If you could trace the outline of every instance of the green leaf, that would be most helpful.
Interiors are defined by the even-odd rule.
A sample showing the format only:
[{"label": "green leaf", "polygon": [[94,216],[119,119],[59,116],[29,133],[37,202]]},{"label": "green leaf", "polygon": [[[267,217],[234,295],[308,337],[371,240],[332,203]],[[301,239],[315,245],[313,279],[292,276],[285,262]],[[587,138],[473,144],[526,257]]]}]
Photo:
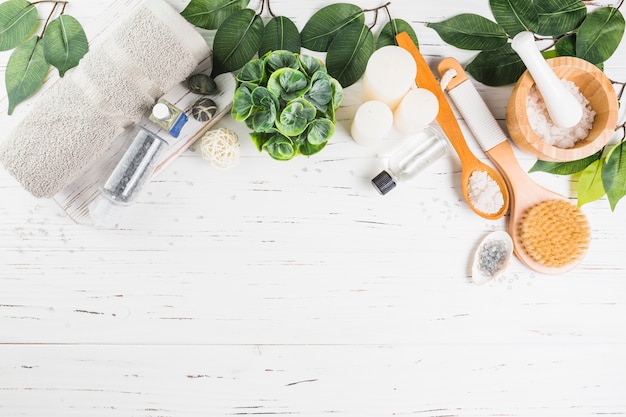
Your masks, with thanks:
[{"label": "green leaf", "polygon": [[310,102],[321,112],[326,112],[329,104],[331,104],[333,97],[333,93],[331,81],[331,77],[326,72],[320,71],[314,74],[311,80],[311,86],[308,92],[306,93],[305,98]]},{"label": "green leaf", "polygon": [[257,132],[267,132],[273,128],[279,106],[278,99],[265,87],[260,86],[253,90],[251,98],[252,100],[253,109],[246,122],[251,129]]},{"label": "green leaf", "polygon": [[19,45],[34,29],[37,23],[38,14],[35,6],[26,0],[10,0],[0,4],[0,51],[4,51],[12,49]]},{"label": "green leaf", "polygon": [[354,23],[342,31],[339,37],[338,35],[329,46],[326,58],[326,63],[329,74],[336,79],[344,87],[350,86],[360,79],[365,71],[368,61],[374,51],[374,38],[369,28],[361,23]]},{"label": "green leaf", "polygon": [[362,24],[365,22],[364,13],[360,7],[352,4],[344,3],[338,3],[326,6],[317,11],[307,22],[303,28],[301,34],[302,46],[312,51],[327,52],[331,43],[338,33],[355,22]]},{"label": "green leaf", "polygon": [[376,44],[376,48],[378,49],[384,46],[393,45],[397,46],[398,44],[396,38],[397,35],[402,32],[407,32],[407,33],[415,44],[415,45],[419,47],[417,36],[411,24],[401,19],[392,19],[383,27],[378,37]]},{"label": "green leaf", "polygon": [[309,90],[309,81],[304,73],[291,68],[280,68],[271,75],[268,81],[267,87],[271,92],[282,100],[286,102],[290,101],[303,95]]},{"label": "green leaf", "polygon": [[317,146],[326,144],[333,135],[335,130],[335,125],[330,120],[323,118],[314,120],[310,123],[307,129],[307,141],[311,144]]},{"label": "green leaf", "polygon": [[249,84],[244,84],[235,90],[233,100],[233,104],[231,110],[231,115],[236,121],[241,122],[247,119],[251,113],[253,108],[252,101],[252,89]]},{"label": "green leaf", "polygon": [[250,0],[191,0],[185,9],[180,13],[185,19],[194,25],[202,28],[212,30],[216,29],[232,14],[243,9],[248,5]]},{"label": "green leaf", "polygon": [[286,136],[297,136],[304,132],[308,125],[316,116],[316,110],[314,106],[305,99],[297,99],[290,102],[282,111],[276,121],[276,126],[281,133]]},{"label": "green leaf", "polygon": [[558,56],[576,56],[576,35],[573,35],[565,37],[559,40],[555,45],[555,50]]},{"label": "green leaf", "polygon": [[596,153],[580,160],[564,162],[552,162],[539,160],[530,168],[529,172],[545,172],[560,175],[570,175],[578,173],[584,170],[590,165],[600,159],[602,151]]},{"label": "green leaf", "polygon": [[579,179],[577,188],[578,200],[578,205],[581,206],[587,203],[598,200],[606,194],[603,184],[602,173],[604,159],[598,159],[591,164],[586,168],[582,172]]},{"label": "green leaf", "polygon": [[259,49],[263,38],[264,28],[262,20],[252,9],[243,9],[229,16],[220,26],[216,33],[213,45],[214,75],[226,72],[235,71],[241,68],[249,61],[253,58]]},{"label": "green leaf", "polygon": [[576,51],[577,57],[584,59],[594,64],[599,64],[605,62],[615,51],[619,45],[624,34],[625,22],[623,17],[619,10],[612,7],[602,7],[589,14],[580,26],[577,33],[576,42]]},{"label": "green leaf", "polygon": [[523,31],[529,31],[536,32],[538,25],[538,14],[536,6],[537,0],[489,0],[490,6],[495,19],[502,27],[508,35],[513,36]]},{"label": "green leaf", "polygon": [[264,81],[266,75],[265,68],[265,63],[263,59],[253,59],[247,62],[241,70],[237,75],[236,78],[239,83],[245,83],[258,85]]},{"label": "green leaf", "polygon": [[513,50],[509,44],[507,44],[499,49],[491,51],[481,51],[466,67],[466,71],[472,75],[478,81],[489,86],[499,86],[511,84],[516,82],[525,70],[526,68],[521,59]]},{"label": "green leaf", "polygon": [[50,22],[45,31],[45,35],[42,39],[44,54],[47,62],[57,68],[61,77],[63,77],[66,71],[76,66],[89,49],[86,35],[81,24],[74,17],[67,15],[61,15]]},{"label": "green leaf", "polygon": [[263,147],[272,158],[283,161],[292,159],[296,154],[296,150],[293,141],[289,138],[277,132],[273,134],[264,142]]},{"label": "green leaf", "polygon": [[603,184],[607,194],[612,210],[614,210],[620,199],[626,195],[626,142],[621,142],[611,150],[607,156],[602,172]]},{"label": "green leaf", "polygon": [[270,20],[265,27],[263,41],[259,53],[260,57],[270,51],[283,50],[287,50],[295,53],[299,53],[301,49],[301,40],[299,31],[293,21],[286,17],[279,16]]},{"label": "green leaf", "polygon": [[315,57],[308,55],[299,55],[300,70],[304,73],[310,78],[318,71],[327,72],[325,65],[321,60]]},{"label": "green leaf", "polygon": [[299,137],[296,141],[298,151],[303,155],[310,156],[321,151],[325,147],[328,142],[327,141],[320,144],[313,144],[307,140],[303,137]]},{"label": "green leaf", "polygon": [[7,64],[5,76],[6,82],[6,86],[9,102],[8,114],[10,115],[18,104],[32,95],[42,84],[45,78],[49,68],[49,64],[45,60],[43,49],[38,37],[33,37],[18,46],[11,55]]},{"label": "green leaf", "polygon": [[484,17],[474,14],[465,13],[457,15],[440,22],[428,23],[427,27],[434,29],[443,40],[451,45],[461,49],[472,50],[494,50],[502,47],[508,43],[508,36],[502,27],[498,24]]},{"label": "green leaf", "polygon": [[263,149],[264,145],[269,139],[272,135],[273,134],[261,132],[250,132],[249,135],[251,138],[253,143],[258,151],[261,152]]},{"label": "green leaf", "polygon": [[279,69],[284,68],[290,68],[296,70],[300,68],[300,63],[295,53],[291,52],[287,50],[279,50],[267,53],[264,57],[267,73],[270,74]]},{"label": "green leaf", "polygon": [[542,0],[536,3],[538,18],[538,23],[536,33],[541,35],[558,37],[576,29],[580,25],[587,15],[587,10],[585,4],[580,0]]}]

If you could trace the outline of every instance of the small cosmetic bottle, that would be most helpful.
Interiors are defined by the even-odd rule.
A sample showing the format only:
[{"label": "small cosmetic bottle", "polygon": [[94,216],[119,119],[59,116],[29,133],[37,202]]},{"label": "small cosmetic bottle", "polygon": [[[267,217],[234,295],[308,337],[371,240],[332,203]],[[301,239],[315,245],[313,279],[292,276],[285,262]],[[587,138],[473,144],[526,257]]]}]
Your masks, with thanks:
[{"label": "small cosmetic bottle", "polygon": [[89,207],[91,217],[96,224],[108,226],[113,225],[120,215],[120,210],[134,202],[148,179],[156,167],[161,153],[169,145],[166,141],[157,135],[141,127],[136,127],[136,135],[128,148],[100,190],[99,194]]},{"label": "small cosmetic bottle", "polygon": [[149,117],[149,120],[162,129],[167,131],[174,137],[178,137],[183,126],[188,120],[188,116],[180,109],[171,103],[163,99],[159,99],[159,101],[155,104]]},{"label": "small cosmetic bottle", "polygon": [[384,170],[371,180],[372,184],[379,193],[384,195],[396,186],[397,182],[407,181],[415,177],[427,167],[449,152],[450,145],[442,132],[432,126],[427,126],[424,130],[412,137],[396,152],[389,158],[387,170]]}]

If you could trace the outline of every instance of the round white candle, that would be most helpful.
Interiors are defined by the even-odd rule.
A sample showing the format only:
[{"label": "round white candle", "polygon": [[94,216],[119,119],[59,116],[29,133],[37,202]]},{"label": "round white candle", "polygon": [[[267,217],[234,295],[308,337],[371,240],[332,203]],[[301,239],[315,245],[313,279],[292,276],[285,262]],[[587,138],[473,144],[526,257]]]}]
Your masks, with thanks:
[{"label": "round white candle", "polygon": [[363,101],[380,101],[387,104],[393,111],[403,97],[415,83],[415,79],[417,72],[417,68],[414,60],[411,54],[407,51],[399,46],[390,45],[381,48],[374,52],[368,61],[364,75],[362,85]]},{"label": "round white candle", "polygon": [[435,120],[439,110],[439,104],[436,96],[429,90],[422,88],[415,88],[407,93],[402,99],[400,103],[394,111],[394,126],[400,131],[404,133],[415,133],[420,131]]},{"label": "round white candle", "polygon": [[363,146],[371,146],[376,144],[385,137],[390,130],[393,124],[393,114],[390,108],[382,102],[378,101],[367,101],[359,106],[353,120],[351,127],[351,134],[354,141]]}]

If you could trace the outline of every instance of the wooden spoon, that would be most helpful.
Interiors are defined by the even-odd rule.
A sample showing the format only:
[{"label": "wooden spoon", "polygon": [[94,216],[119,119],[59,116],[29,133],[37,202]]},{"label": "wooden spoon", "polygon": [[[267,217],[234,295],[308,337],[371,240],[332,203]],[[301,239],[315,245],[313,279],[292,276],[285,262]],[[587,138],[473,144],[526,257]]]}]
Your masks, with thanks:
[{"label": "wooden spoon", "polygon": [[456,74],[445,87],[449,95],[473,133],[477,141],[490,159],[499,169],[507,180],[511,196],[511,203],[509,223],[509,232],[513,240],[515,255],[528,267],[538,272],[548,274],[557,274],[567,272],[579,264],[582,258],[565,266],[555,267],[542,264],[533,259],[524,248],[524,243],[521,238],[520,227],[528,210],[549,200],[563,200],[570,201],[566,197],[545,188],[533,181],[520,165],[506,136],[461,66],[454,58],[446,58],[439,63],[438,70],[443,79],[448,71],[453,70]]},{"label": "wooden spoon", "polygon": [[[501,174],[494,168],[478,160],[468,147],[455,115],[444,93],[434,75],[417,47],[406,32],[401,32],[396,38],[399,46],[411,53],[417,66],[416,84],[421,88],[429,89],[437,98],[439,103],[439,110],[436,120],[454,148],[461,162],[462,189],[463,195],[472,210],[481,217],[491,220],[499,219],[507,212],[509,205],[509,195],[506,183]],[[486,172],[499,186],[503,199],[503,204],[498,212],[489,214],[478,210],[474,205],[469,196],[469,180],[471,175],[478,171]]]}]

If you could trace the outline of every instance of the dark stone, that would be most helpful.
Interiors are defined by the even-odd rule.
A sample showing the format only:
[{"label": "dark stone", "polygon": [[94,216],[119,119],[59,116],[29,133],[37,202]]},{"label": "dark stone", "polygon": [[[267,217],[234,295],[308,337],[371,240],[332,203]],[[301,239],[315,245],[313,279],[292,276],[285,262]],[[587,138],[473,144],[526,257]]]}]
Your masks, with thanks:
[{"label": "dark stone", "polygon": [[217,86],[214,80],[210,76],[201,73],[190,76],[187,81],[189,90],[194,93],[199,94],[215,94],[218,90]]},{"label": "dark stone", "polygon": [[207,122],[211,120],[215,115],[217,111],[217,106],[215,102],[211,99],[207,97],[204,97],[197,100],[193,105],[191,110],[193,118],[198,121],[203,122]]}]

